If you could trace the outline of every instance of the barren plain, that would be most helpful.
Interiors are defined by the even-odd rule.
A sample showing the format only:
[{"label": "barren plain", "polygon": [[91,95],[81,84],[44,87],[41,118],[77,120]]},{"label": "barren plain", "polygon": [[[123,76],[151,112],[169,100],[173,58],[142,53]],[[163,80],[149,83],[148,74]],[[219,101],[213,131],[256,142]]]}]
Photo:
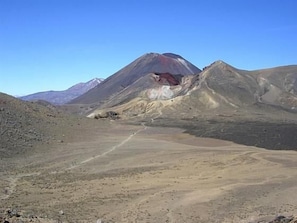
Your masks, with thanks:
[{"label": "barren plain", "polygon": [[[207,223],[212,222],[229,223],[268,222],[279,215],[297,215],[297,153],[293,151],[276,151],[241,145],[226,141],[207,138],[201,138],[185,133],[183,129],[177,128],[152,127],[143,123],[139,125],[128,125],[120,121],[92,120],[92,124],[81,126],[80,131],[70,135],[65,127],[65,139],[58,142],[40,147],[40,151],[21,156],[1,159],[0,186],[0,222],[128,222],[196,222]],[[62,128],[58,134],[63,133]]]}]

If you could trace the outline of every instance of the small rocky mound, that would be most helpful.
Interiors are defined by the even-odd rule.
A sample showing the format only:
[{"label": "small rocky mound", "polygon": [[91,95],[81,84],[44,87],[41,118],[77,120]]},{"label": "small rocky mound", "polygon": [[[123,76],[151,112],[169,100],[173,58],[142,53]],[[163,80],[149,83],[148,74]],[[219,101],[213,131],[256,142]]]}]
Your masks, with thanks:
[{"label": "small rocky mound", "polygon": [[[273,220],[268,222],[269,223],[297,223],[297,218],[296,218],[292,216],[288,217],[283,216],[279,216],[277,217]],[[262,223],[262,222],[258,222],[258,223]],[[263,222],[263,223],[267,223],[265,222]]]},{"label": "small rocky mound", "polygon": [[102,112],[94,116],[95,119],[102,119],[102,118],[106,119],[108,118],[114,120],[119,119],[119,114],[117,112],[113,111],[108,111],[106,112]]},{"label": "small rocky mound", "polygon": [[[30,222],[37,223],[50,223],[69,222],[67,219],[63,210],[58,211],[56,216],[52,218],[52,219],[45,215],[44,216],[40,216],[33,214],[24,213],[24,212],[19,210],[16,208],[8,208],[10,209],[6,209],[2,214],[0,211],[0,223],[26,223]],[[107,223],[101,219],[97,219],[96,223]]]},{"label": "small rocky mound", "polygon": [[11,208],[12,209],[8,209],[2,214],[1,212],[0,217],[0,223],[17,223],[38,222],[46,223],[63,222],[59,219],[56,221],[49,219],[45,217],[40,217],[33,214],[25,214],[17,209]]}]

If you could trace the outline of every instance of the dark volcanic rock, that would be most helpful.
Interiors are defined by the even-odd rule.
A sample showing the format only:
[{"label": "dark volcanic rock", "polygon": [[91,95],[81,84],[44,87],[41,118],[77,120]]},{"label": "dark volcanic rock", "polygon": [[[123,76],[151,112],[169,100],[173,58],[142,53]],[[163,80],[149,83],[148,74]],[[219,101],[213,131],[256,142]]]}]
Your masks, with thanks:
[{"label": "dark volcanic rock", "polygon": [[153,125],[158,126],[179,127],[185,129],[187,133],[200,137],[212,138],[230,141],[240,144],[275,150],[293,150],[297,151],[296,137],[297,133],[297,123],[266,122],[260,121],[243,120],[239,121],[210,120],[201,120],[195,119],[183,120],[159,118],[154,120]]},{"label": "dark volcanic rock", "polygon": [[109,118],[113,120],[119,119],[118,113],[113,111],[107,111],[107,112],[99,114],[94,117],[96,119],[105,118]]},{"label": "dark volcanic rock", "polygon": [[297,221],[296,219],[293,221],[294,218],[292,217],[279,216],[277,217],[273,220],[268,223],[295,223]]},{"label": "dark volcanic rock", "polygon": [[297,133],[297,124],[283,123],[270,123],[250,121],[242,122],[231,122],[209,121],[211,122],[203,124],[201,123],[195,128],[190,128],[186,131],[197,136],[207,137],[225,140],[232,141],[236,143],[250,146],[254,146],[268,149],[277,150],[297,150],[297,147],[295,137]]},{"label": "dark volcanic rock", "polygon": [[179,85],[183,76],[184,75],[175,75],[168,73],[155,73],[156,77],[159,77],[155,80],[159,83],[163,85],[168,85],[172,86]]}]

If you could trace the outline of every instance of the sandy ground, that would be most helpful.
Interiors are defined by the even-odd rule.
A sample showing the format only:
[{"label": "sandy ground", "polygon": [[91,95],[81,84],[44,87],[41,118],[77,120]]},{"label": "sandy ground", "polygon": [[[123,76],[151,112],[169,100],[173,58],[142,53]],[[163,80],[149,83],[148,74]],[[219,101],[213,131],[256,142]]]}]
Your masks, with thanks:
[{"label": "sandy ground", "polygon": [[[81,132],[79,136],[81,140],[69,143],[61,143],[41,153],[12,160],[1,160],[3,167],[0,174],[0,209],[1,213],[8,209],[17,209],[23,217],[38,216],[38,222],[177,222],[208,222],[234,222],[238,223],[257,222],[261,219],[272,219],[279,214],[286,215],[297,215],[297,153],[293,151],[272,151],[235,144],[230,142],[196,137],[183,133],[183,130],[175,128],[149,127],[143,125],[135,126],[112,123],[99,126],[95,133],[89,134],[87,130]],[[88,135],[88,141],[84,140],[84,135]],[[13,164],[13,168],[8,168]]]}]

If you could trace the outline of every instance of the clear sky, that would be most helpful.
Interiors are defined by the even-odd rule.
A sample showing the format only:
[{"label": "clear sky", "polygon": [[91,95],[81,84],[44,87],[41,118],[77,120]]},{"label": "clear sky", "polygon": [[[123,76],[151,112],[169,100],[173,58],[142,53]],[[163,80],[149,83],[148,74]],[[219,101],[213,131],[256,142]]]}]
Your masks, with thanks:
[{"label": "clear sky", "polygon": [[0,0],[0,91],[12,95],[24,95],[47,90],[63,90],[79,82],[84,82],[96,77],[106,78],[144,54],[150,52],[164,53],[169,52],[179,54],[200,68],[220,59],[238,68],[250,70],[292,64],[297,64],[297,1],[293,0],[162,0]]}]

